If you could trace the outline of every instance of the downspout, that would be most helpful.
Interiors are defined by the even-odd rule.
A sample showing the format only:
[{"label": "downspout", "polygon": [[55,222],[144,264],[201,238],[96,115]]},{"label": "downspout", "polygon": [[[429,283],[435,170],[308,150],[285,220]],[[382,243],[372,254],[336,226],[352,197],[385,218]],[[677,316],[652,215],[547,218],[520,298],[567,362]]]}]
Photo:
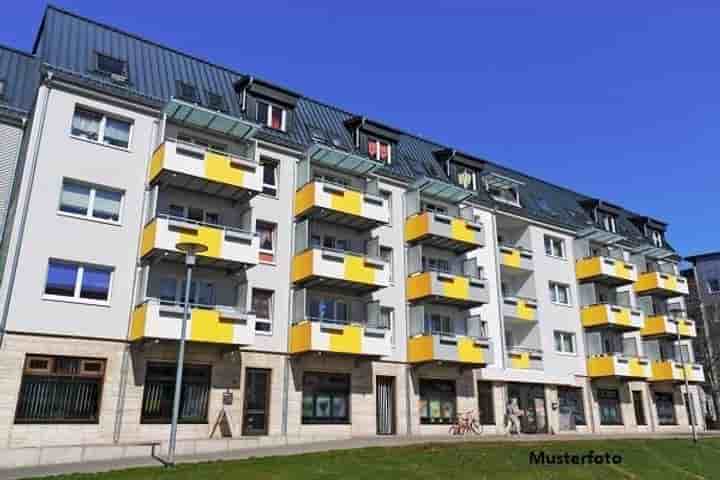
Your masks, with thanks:
[{"label": "downspout", "polygon": [[501,363],[503,370],[505,370],[507,361],[505,339],[503,307],[504,302],[502,292],[501,270],[499,246],[497,238],[497,224],[496,217],[498,213],[497,206],[493,207],[492,224],[492,244],[494,253],[493,257],[495,262],[496,282],[496,291],[498,303],[498,311],[500,322],[500,343]]},{"label": "downspout", "polygon": [[[7,293],[3,302],[3,307],[2,316],[0,319],[0,350],[3,344],[9,311],[9,307],[17,272],[19,254],[21,249],[27,221],[30,200],[34,184],[37,162],[39,154],[39,149],[45,126],[46,116],[49,99],[52,87],[50,86],[53,76],[53,72],[48,72],[44,83],[47,91],[44,97],[40,118],[39,130],[34,142],[32,160],[30,167],[29,179],[30,183],[23,199],[22,216],[20,221],[17,242],[14,249],[12,257],[12,263],[8,280]],[[21,176],[19,185],[23,184]],[[12,241],[10,237],[7,241]],[[19,204],[16,208],[20,208]]]}]

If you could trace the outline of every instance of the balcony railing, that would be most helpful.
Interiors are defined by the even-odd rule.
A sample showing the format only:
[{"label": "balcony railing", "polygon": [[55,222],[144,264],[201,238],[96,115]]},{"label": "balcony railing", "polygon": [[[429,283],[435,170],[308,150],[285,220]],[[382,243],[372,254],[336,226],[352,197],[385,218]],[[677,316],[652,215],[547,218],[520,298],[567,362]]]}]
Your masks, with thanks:
[{"label": "balcony railing", "polygon": [[460,209],[461,216],[457,217],[430,211],[422,211],[407,218],[405,225],[405,238],[407,242],[422,242],[427,245],[453,250],[458,253],[463,253],[484,246],[485,242],[483,225],[476,222],[474,218],[464,209]]},{"label": "balcony railing", "polygon": [[534,271],[533,260],[533,251],[525,246],[502,243],[499,247],[501,266],[513,269],[527,271]]},{"label": "balcony railing", "polygon": [[688,287],[687,280],[683,277],[668,273],[652,272],[647,272],[639,275],[638,279],[634,286],[635,293],[640,296],[649,295],[653,295],[665,298],[675,297],[684,295],[688,295],[689,291]]},{"label": "balcony railing", "polygon": [[652,375],[649,380],[652,382],[672,382],[677,383],[684,382],[687,375],[688,382],[695,383],[701,383],[705,382],[704,369],[702,365],[689,363],[685,364],[672,360],[652,361]]},{"label": "balcony railing", "polygon": [[449,273],[436,270],[426,270],[409,276],[406,283],[407,299],[412,302],[423,301],[431,301],[435,303],[448,304],[469,307],[482,305],[489,302],[489,293],[487,283],[482,277],[478,270],[471,272],[469,276]]},{"label": "balcony railing", "polygon": [[474,337],[451,332],[426,330],[417,335],[412,336],[408,341],[408,362],[413,363],[444,362],[462,364],[488,365],[493,362],[493,344],[489,338],[480,336]]},{"label": "balcony railing", "polygon": [[629,284],[636,282],[638,277],[636,266],[619,259],[603,256],[596,256],[581,259],[576,262],[576,274],[578,282],[601,282],[613,286],[617,286]]},{"label": "balcony railing", "polygon": [[622,329],[631,330],[642,329],[645,325],[645,317],[642,311],[638,309],[634,309],[628,306],[606,303],[600,303],[582,307],[581,312],[581,319],[582,323],[585,328],[601,327],[614,327]]},{"label": "balcony railing", "polygon": [[360,323],[342,319],[316,318],[309,317],[292,325],[290,332],[290,354],[298,354],[316,352],[377,357],[390,355],[392,351],[392,341],[390,329],[380,325],[372,326],[366,322]]},{"label": "balcony railing", "polygon": [[684,314],[669,314],[651,315],[646,318],[645,325],[641,332],[642,337],[662,337],[667,336],[676,338],[679,332],[681,338],[695,338],[697,334],[696,326],[694,321],[685,317]]},{"label": "balcony railing", "polygon": [[509,367],[515,369],[538,370],[543,370],[543,353],[542,349],[534,347],[530,347],[519,345],[509,345],[507,348],[507,358]]},{"label": "balcony railing", "polygon": [[[255,315],[241,308],[221,305],[212,305],[190,304],[190,315],[186,325],[186,337],[188,341],[208,343],[214,343],[234,345],[250,345],[254,344],[255,326]],[[179,340],[183,321],[184,307],[183,302],[170,302],[152,298],[147,298],[134,309],[130,333],[130,341],[146,339]]]},{"label": "balcony railing", "polygon": [[292,280],[298,286],[302,285],[308,287],[321,286],[336,288],[348,288],[354,290],[372,291],[389,286],[390,277],[389,264],[381,259],[368,256],[358,252],[330,249],[318,247],[311,247],[300,252],[294,256],[292,266]]},{"label": "balcony railing", "polygon": [[651,373],[650,361],[646,358],[637,356],[627,356],[620,353],[606,353],[604,354],[590,356],[587,360],[587,364],[588,376],[592,378],[610,377],[614,377],[636,379],[646,379],[650,377]]},{"label": "balcony railing", "polygon": [[537,299],[533,298],[516,296],[504,296],[502,310],[503,316],[512,320],[516,320],[534,322],[538,320],[537,312],[538,308]]},{"label": "balcony railing", "polygon": [[197,243],[205,246],[206,250],[198,255],[198,264],[228,268],[250,266],[258,263],[259,237],[255,233],[237,228],[200,222],[184,218],[161,214],[152,219],[144,228],[142,237],[140,254],[142,258],[150,257],[157,253],[181,260],[185,255],[176,248],[177,243],[186,242]]}]

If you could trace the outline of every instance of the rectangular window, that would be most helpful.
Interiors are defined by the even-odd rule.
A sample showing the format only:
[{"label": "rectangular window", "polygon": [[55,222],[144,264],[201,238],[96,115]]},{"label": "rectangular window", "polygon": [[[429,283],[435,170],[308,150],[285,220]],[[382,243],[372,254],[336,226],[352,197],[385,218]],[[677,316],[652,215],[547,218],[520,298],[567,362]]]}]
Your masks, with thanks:
[{"label": "rectangular window", "polygon": [[481,425],[495,425],[495,418],[492,383],[488,382],[478,382],[477,386],[478,390],[478,403],[479,421]]},{"label": "rectangular window", "polygon": [[602,389],[597,390],[598,397],[598,401],[600,408],[600,417],[601,425],[623,425],[622,419],[619,395],[618,390]]},{"label": "rectangular window", "polygon": [[373,159],[381,161],[387,163],[391,163],[391,145],[388,143],[368,136],[368,145],[367,143],[368,156]]},{"label": "rectangular window", "polygon": [[99,53],[96,53],[96,68],[98,72],[113,76],[119,80],[127,78],[127,62],[123,60],[107,55]]},{"label": "rectangular window", "polygon": [[257,104],[257,121],[266,126],[277,130],[286,131],[287,111],[283,108],[266,102],[258,101]]},{"label": "rectangular window", "polygon": [[312,373],[303,374],[302,424],[346,424],[350,422],[350,375],[346,374]]},{"label": "rectangular window", "polygon": [[193,85],[182,81],[176,81],[176,97],[182,100],[193,103],[199,103],[199,97],[197,88]]},{"label": "rectangular window", "polygon": [[393,248],[385,246],[380,246],[380,255],[383,261],[388,264],[389,280],[392,284],[393,280],[393,273],[394,268],[393,255]]},{"label": "rectangular window", "polygon": [[62,188],[59,210],[62,212],[85,217],[111,221],[119,223],[123,192],[90,185],[64,178]]},{"label": "rectangular window", "polygon": [[208,211],[198,207],[189,207],[184,205],[174,204],[169,204],[167,211],[168,215],[173,217],[191,220],[196,222],[205,223],[213,225],[221,225],[221,217],[219,213],[212,211]]},{"label": "rectangular window", "polygon": [[555,348],[556,352],[573,354],[577,352],[576,351],[575,334],[573,333],[559,331],[555,331],[554,334]]},{"label": "rectangular window", "polygon": [[227,107],[224,96],[215,92],[210,91],[206,90],[205,92],[207,104],[207,107],[212,110],[223,112],[227,112]]},{"label": "rectangular window", "polygon": [[22,424],[94,423],[98,423],[99,411],[105,368],[105,360],[84,358],[29,355],[25,358],[25,363],[15,416],[15,423]]},{"label": "rectangular window", "polygon": [[420,418],[421,424],[449,424],[453,422],[456,417],[456,399],[455,382],[450,380],[436,380],[420,379],[419,383],[420,391]]},{"label": "rectangular window", "polygon": [[550,296],[552,302],[557,304],[566,305],[570,305],[570,287],[567,285],[554,282],[549,282]]},{"label": "rectangular window", "polygon": [[425,331],[429,333],[451,336],[455,334],[453,327],[453,322],[451,317],[447,315],[435,314],[427,314],[425,318]]},{"label": "rectangular window", "polygon": [[276,225],[273,223],[257,220],[256,223],[256,231],[259,237],[260,261],[269,262],[273,262],[275,258]]},{"label": "rectangular window", "polygon": [[559,411],[561,416],[561,430],[563,426],[562,418],[565,414],[569,420],[569,425],[567,425],[570,429],[574,429],[575,426],[582,426],[586,425],[586,421],[584,411],[584,405],[581,388],[565,387],[560,386],[558,389]]},{"label": "rectangular window", "polygon": [[79,137],[109,145],[125,148],[129,148],[131,126],[132,122],[112,117],[80,107],[76,107],[73,117],[71,131],[72,136]]},{"label": "rectangular window", "polygon": [[650,238],[654,246],[661,248],[664,246],[664,241],[663,234],[660,230],[649,229],[650,234]]},{"label": "rectangular window", "polygon": [[389,213],[389,218],[388,216],[389,221],[387,225],[388,226],[392,226],[393,220],[393,209],[392,196],[392,192],[384,190],[383,189],[380,193],[387,203],[387,210]]},{"label": "rectangular window", "polygon": [[272,196],[277,196],[278,190],[278,166],[277,162],[262,158],[260,163],[263,167],[263,193]]},{"label": "rectangular window", "polygon": [[616,220],[615,216],[609,213],[605,212],[598,212],[598,221],[604,230],[615,233],[616,231]]},{"label": "rectangular window", "polygon": [[659,423],[661,425],[676,425],[677,423],[675,413],[675,408],[672,393],[662,392],[655,392],[654,395]]},{"label": "rectangular window", "polygon": [[105,303],[109,300],[110,286],[113,269],[109,267],[88,265],[51,259],[48,263],[48,271],[44,293],[48,297],[58,297],[88,300],[92,302]]},{"label": "rectangular window", "polygon": [[273,301],[274,291],[268,290],[253,288],[252,291],[252,310],[256,316],[256,321],[255,330],[268,333],[272,331],[273,307]]},{"label": "rectangular window", "polygon": [[634,390],[633,389],[632,394],[633,405],[636,419],[636,424],[640,426],[646,425],[646,415],[645,417],[643,398],[642,391]]},{"label": "rectangular window", "polygon": [[487,188],[489,193],[495,200],[502,202],[507,203],[518,206],[520,205],[519,196],[519,192],[517,187],[507,187],[503,188],[491,186]]},{"label": "rectangular window", "polygon": [[380,310],[379,323],[377,326],[378,328],[391,329],[392,331],[392,327],[394,320],[394,309],[391,307],[381,307]]},{"label": "rectangular window", "polygon": [[720,278],[712,278],[707,280],[707,282],[708,292],[712,294],[713,293],[720,293]]},{"label": "rectangular window", "polygon": [[[172,363],[148,363],[146,368],[141,417],[141,424],[170,424],[172,416],[172,410],[175,387],[176,364]],[[180,399],[179,423],[192,423],[201,424],[208,423],[208,402],[210,391],[211,367],[203,365],[191,365],[185,364],[183,370]]]},{"label": "rectangular window", "polygon": [[559,258],[566,258],[565,249],[565,244],[564,240],[551,236],[545,235],[544,239],[546,255]]}]

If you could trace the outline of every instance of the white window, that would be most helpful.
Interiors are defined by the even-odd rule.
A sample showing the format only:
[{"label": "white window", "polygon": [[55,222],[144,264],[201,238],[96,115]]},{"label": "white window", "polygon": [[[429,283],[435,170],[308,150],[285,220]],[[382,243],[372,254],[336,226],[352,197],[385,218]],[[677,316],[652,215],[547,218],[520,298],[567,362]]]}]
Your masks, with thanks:
[{"label": "white window", "polygon": [[277,196],[278,188],[278,163],[264,158],[260,160],[263,167],[263,193],[272,196]]},{"label": "white window", "polygon": [[549,285],[551,301],[554,303],[564,305],[570,305],[570,289],[568,285],[563,284],[554,282],[550,282]]},{"label": "white window", "polygon": [[265,252],[270,253],[274,253],[275,249],[275,237],[276,227],[274,223],[267,222],[258,220],[256,223],[256,230],[260,238],[260,249]]},{"label": "white window", "polygon": [[711,293],[720,293],[720,278],[712,278],[707,280],[708,292]]},{"label": "white window", "polygon": [[368,145],[367,143],[368,156],[373,159],[381,161],[387,163],[391,163],[391,145],[384,141],[370,137],[368,137]]},{"label": "white window", "polygon": [[503,188],[491,186],[488,189],[488,191],[493,198],[498,201],[518,206],[520,205],[519,194],[518,188],[514,186],[504,187]]},{"label": "white window", "polygon": [[278,130],[287,131],[287,111],[283,108],[266,102],[258,101],[257,104],[257,121],[266,126]]},{"label": "white window", "polygon": [[564,240],[551,236],[545,235],[544,239],[546,255],[559,258],[566,258],[565,249],[565,244]]},{"label": "white window", "polygon": [[111,267],[91,265],[54,259],[50,259],[48,263],[48,269],[44,293],[45,298],[54,298],[75,299],[98,304],[107,304],[110,296],[111,279],[113,271]]},{"label": "white window", "polygon": [[119,223],[123,196],[122,192],[115,190],[87,184],[67,179],[63,180],[59,209],[61,212],[82,217],[98,219],[116,223]]},{"label": "white window", "polygon": [[389,221],[387,225],[387,226],[391,226],[392,224],[393,211],[392,196],[392,192],[384,190],[381,190],[380,193],[387,203],[387,209],[389,213]]},{"label": "white window", "polygon": [[615,216],[609,213],[605,212],[598,212],[598,219],[600,224],[604,230],[611,232],[616,233],[616,220]]},{"label": "white window", "polygon": [[387,262],[389,271],[389,281],[393,283],[393,269],[394,271],[393,264],[394,264],[393,259],[393,248],[385,246],[380,246],[380,255],[383,261]]},{"label": "white window", "polygon": [[561,353],[575,354],[576,352],[575,334],[573,333],[559,331],[555,331],[554,333],[555,351]]},{"label": "white window", "polygon": [[73,118],[71,132],[73,136],[90,140],[105,144],[123,148],[128,148],[130,143],[130,137],[132,122],[103,114],[80,107],[76,107]]},{"label": "white window", "polygon": [[663,233],[661,231],[653,229],[650,229],[650,237],[653,244],[655,246],[661,249],[664,245]]},{"label": "white window", "polygon": [[252,290],[252,301],[251,299],[252,310],[255,314],[256,318],[255,330],[259,332],[268,333],[272,333],[273,306],[274,292],[270,290],[254,288]]}]

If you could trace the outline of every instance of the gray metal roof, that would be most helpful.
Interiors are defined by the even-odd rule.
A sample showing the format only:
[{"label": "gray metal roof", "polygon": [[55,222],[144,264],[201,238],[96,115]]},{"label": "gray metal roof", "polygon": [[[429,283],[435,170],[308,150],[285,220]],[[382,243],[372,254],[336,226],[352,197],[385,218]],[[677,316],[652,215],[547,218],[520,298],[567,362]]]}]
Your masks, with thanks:
[{"label": "gray metal roof", "polygon": [[[41,62],[73,78],[153,103],[165,102],[175,95],[176,80],[191,83],[201,91],[209,90],[224,96],[231,115],[243,117],[233,85],[247,75],[161,45],[140,37],[54,7],[48,6],[32,52]],[[594,223],[590,215],[579,203],[591,198],[526,175],[487,160],[483,165],[483,172],[493,172],[525,183],[520,189],[521,209],[496,203],[483,188],[473,193],[480,203],[517,213],[566,228],[581,229]],[[311,132],[318,128],[341,138],[349,146],[353,145],[345,121],[357,115],[300,95],[295,111],[295,120],[288,133],[265,128],[259,136],[291,147],[304,148],[313,143]],[[434,152],[449,147],[401,132],[391,164],[381,168],[380,173],[409,180],[426,176],[449,181]],[[115,86],[106,78],[94,71],[94,52],[104,53],[127,61],[129,82],[127,86]],[[617,222],[618,232],[633,242],[645,243],[642,232],[630,219],[638,215],[622,209]]]},{"label": "gray metal roof", "polygon": [[0,80],[5,81],[5,89],[4,94],[0,99],[0,110],[6,115],[21,118],[25,117],[32,107],[37,90],[37,83],[39,79],[38,62],[32,55],[12,48],[0,45]]}]

